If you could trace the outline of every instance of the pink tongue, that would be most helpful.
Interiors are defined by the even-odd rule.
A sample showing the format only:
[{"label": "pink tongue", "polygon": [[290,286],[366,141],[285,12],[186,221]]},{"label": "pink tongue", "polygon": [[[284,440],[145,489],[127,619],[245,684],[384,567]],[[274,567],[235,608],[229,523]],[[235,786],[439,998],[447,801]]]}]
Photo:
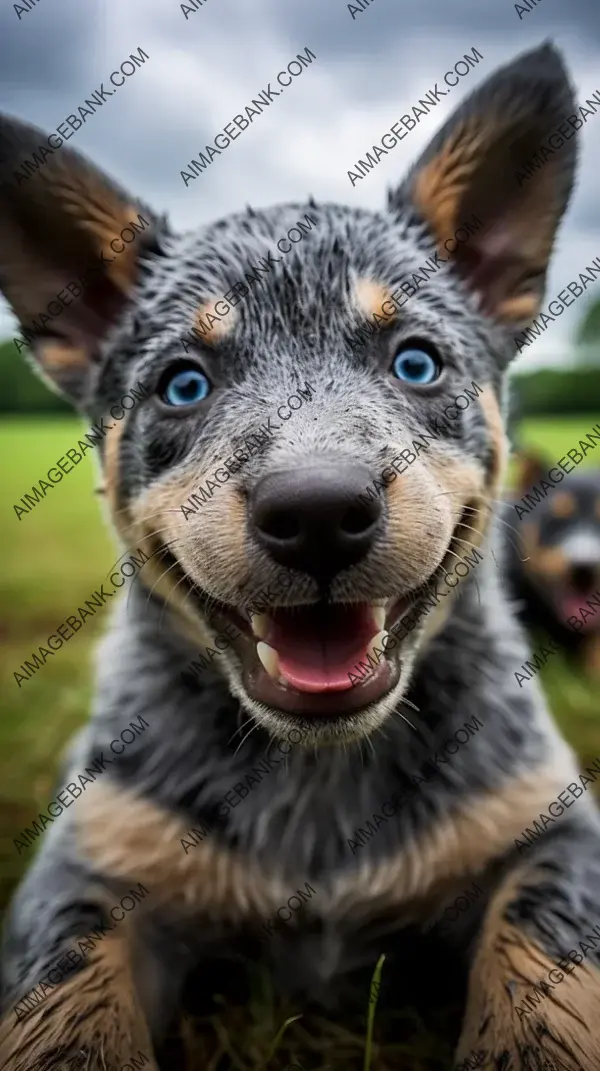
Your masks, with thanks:
[{"label": "pink tongue", "polygon": [[307,692],[341,691],[353,687],[348,673],[360,674],[356,667],[357,661],[364,660],[368,644],[377,631],[371,607],[367,604],[342,607],[322,607],[291,610],[277,610],[272,615],[272,627],[268,639],[269,644],[276,649],[279,656],[280,674],[297,690]]},{"label": "pink tongue", "polygon": [[567,595],[562,598],[562,610],[566,622],[569,617],[576,617],[581,627],[575,626],[578,631],[586,631],[594,628],[595,624],[593,619],[582,622],[580,616],[581,607],[585,608],[586,596],[582,594],[580,595]]}]

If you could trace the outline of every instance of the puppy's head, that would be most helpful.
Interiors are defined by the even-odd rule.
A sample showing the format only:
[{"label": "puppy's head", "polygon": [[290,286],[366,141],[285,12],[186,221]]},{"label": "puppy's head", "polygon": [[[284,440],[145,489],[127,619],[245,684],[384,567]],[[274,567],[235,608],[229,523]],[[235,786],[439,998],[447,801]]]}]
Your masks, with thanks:
[{"label": "puppy's head", "polygon": [[552,488],[539,502],[532,490],[548,473],[548,464],[530,453],[520,457],[521,478],[518,494],[522,496],[530,495],[529,503],[535,508],[521,518],[523,559],[521,567],[529,582],[558,621],[568,627],[569,618],[578,617],[577,629],[583,633],[600,630],[600,616],[592,613],[581,619],[580,610],[600,589],[600,469],[584,469],[568,475],[568,484]]},{"label": "puppy's head", "polygon": [[[550,131],[574,111],[573,94],[558,54],[547,45],[494,74],[448,121],[380,213],[312,202],[244,212],[180,237],[72,150],[58,149],[36,169],[19,167],[44,142],[41,132],[3,118],[0,282],[23,327],[33,332],[32,351],[43,372],[95,421],[104,415],[109,426],[102,462],[115,524],[126,543],[152,551],[145,580],[203,645],[227,633],[220,657],[223,672],[247,711],[275,734],[299,722],[309,740],[359,735],[380,726],[406,691],[417,652],[436,628],[436,613],[422,613],[428,594],[442,576],[463,577],[457,562],[483,544],[492,500],[498,497],[505,449],[500,409],[502,375],[515,350],[514,337],[540,310],[551,247],[572,186],[576,158],[573,139],[523,182],[523,165]],[[39,317],[56,294],[81,276],[85,288],[58,316]],[[410,612],[418,624],[381,656],[382,636]],[[146,394],[121,420],[113,406],[139,382]]]}]

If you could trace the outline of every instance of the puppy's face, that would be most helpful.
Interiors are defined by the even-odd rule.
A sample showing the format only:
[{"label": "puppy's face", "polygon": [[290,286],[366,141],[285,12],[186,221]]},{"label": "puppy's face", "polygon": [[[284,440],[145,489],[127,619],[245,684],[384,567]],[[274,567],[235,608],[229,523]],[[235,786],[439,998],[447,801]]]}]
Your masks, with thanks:
[{"label": "puppy's face", "polygon": [[[600,630],[598,615],[593,613],[582,619],[579,611],[600,589],[600,470],[584,471],[568,476],[568,483],[549,492],[530,515],[522,518],[523,536],[522,544],[525,551],[523,566],[531,583],[561,623],[568,626],[569,618],[577,617],[579,624],[575,627],[583,633]],[[548,471],[541,468],[540,477]]]},{"label": "puppy's face", "polygon": [[[441,623],[436,613],[423,613],[433,589],[458,587],[454,566],[483,543],[492,499],[498,498],[505,447],[499,408],[502,372],[514,351],[513,335],[538,313],[554,233],[568,200],[574,169],[573,143],[524,188],[514,176],[552,122],[572,110],[572,93],[557,54],[547,46],[498,72],[451,118],[380,214],[311,202],[231,217],[190,236],[176,237],[158,220],[86,291],[77,309],[34,337],[35,354],[45,370],[95,419],[107,414],[123,393],[140,382],[147,397],[109,430],[103,460],[109,499],[117,528],[126,542],[152,551],[144,582],[166,601],[200,645],[228,636],[219,660],[231,689],[248,711],[277,735],[299,721],[309,742],[365,734],[384,722],[407,689],[417,650]],[[27,191],[4,187],[3,217],[7,243],[4,290],[24,325],[30,325],[54,284],[95,256],[139,211],[117,188],[73,153],[64,150],[59,164],[46,163],[46,181]],[[383,654],[383,633],[397,628],[408,612],[417,625]],[[38,133],[5,120],[14,147],[30,148]],[[54,249],[56,211],[62,211],[68,239]],[[24,270],[20,243],[36,268],[34,280]]]},{"label": "puppy's face", "polygon": [[[171,317],[178,329],[169,345],[159,334],[137,358],[133,373],[153,397],[137,414],[136,465],[144,475],[122,500],[126,521],[139,539],[158,530],[165,553],[160,566],[181,580],[179,590],[213,633],[237,634],[220,659],[233,691],[256,716],[274,725],[292,716],[322,732],[363,730],[382,721],[405,689],[427,618],[377,662],[369,678],[359,666],[409,610],[418,617],[429,589],[481,542],[490,499],[496,496],[503,449],[492,338],[444,266],[408,300],[399,285],[436,254],[435,245],[397,218],[308,205],[273,210],[222,224],[197,239],[186,280],[171,280]],[[245,280],[266,254],[281,257],[236,307],[225,313],[212,334],[188,343],[191,318],[203,325],[235,279]],[[301,242],[284,256],[275,243],[307,215],[315,222]],[[401,299],[384,322],[380,308],[394,291]],[[123,482],[127,452],[124,443],[115,479]],[[381,317],[373,337],[361,337],[374,315]]]}]

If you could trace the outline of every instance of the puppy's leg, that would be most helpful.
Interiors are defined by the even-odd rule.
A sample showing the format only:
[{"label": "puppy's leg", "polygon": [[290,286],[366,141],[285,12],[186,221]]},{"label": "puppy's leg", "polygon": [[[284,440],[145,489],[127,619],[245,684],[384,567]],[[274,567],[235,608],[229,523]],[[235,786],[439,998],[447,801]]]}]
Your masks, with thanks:
[{"label": "puppy's leg", "polygon": [[480,1068],[487,1071],[596,1071],[600,1065],[600,830],[593,815],[584,815],[564,823],[528,847],[505,874],[487,909],[477,943],[470,973],[467,1006],[457,1056],[459,1064],[479,1051],[486,1053]]},{"label": "puppy's leg", "polygon": [[0,1023],[0,1067],[5,1071],[60,1071],[64,1068],[92,1071],[118,1071],[135,1057],[146,1071],[156,1071],[151,1035],[160,1035],[165,1016],[180,992],[184,970],[174,949],[170,957],[159,955],[160,941],[139,904],[129,913],[115,908],[126,889],[116,892],[68,856],[72,845],[57,845],[57,837],[50,852],[45,845],[17,895],[8,924],[3,960],[3,1017]]}]

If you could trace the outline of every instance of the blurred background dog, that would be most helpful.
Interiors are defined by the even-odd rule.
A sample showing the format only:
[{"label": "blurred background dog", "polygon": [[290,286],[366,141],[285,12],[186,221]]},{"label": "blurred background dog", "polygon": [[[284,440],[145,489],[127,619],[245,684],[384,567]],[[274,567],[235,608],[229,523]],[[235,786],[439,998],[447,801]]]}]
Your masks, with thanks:
[{"label": "blurred background dog", "polygon": [[515,457],[516,475],[514,491],[505,513],[506,522],[514,525],[514,533],[507,532],[507,564],[510,585],[517,600],[516,609],[531,632],[533,645],[545,634],[551,637],[571,661],[573,669],[592,679],[600,680],[600,467],[571,473],[557,487],[553,487],[531,512],[518,517],[514,507],[547,475],[548,467],[538,453],[521,451]]}]

